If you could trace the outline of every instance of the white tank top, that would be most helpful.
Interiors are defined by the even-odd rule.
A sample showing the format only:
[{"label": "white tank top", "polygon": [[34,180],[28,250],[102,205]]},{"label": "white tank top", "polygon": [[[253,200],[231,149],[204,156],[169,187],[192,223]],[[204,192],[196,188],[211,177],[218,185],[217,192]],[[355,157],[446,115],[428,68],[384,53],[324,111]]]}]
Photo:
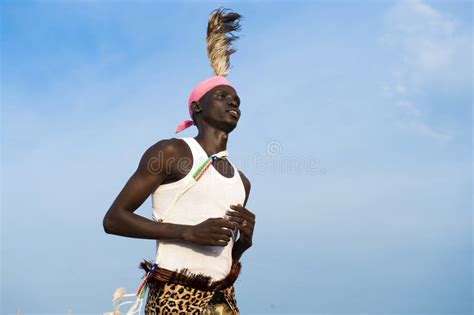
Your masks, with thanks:
[{"label": "white tank top", "polygon": [[[176,197],[190,181],[193,181],[192,175],[208,158],[207,154],[198,142],[192,137],[179,138],[186,142],[192,151],[193,163],[191,171],[183,178],[175,182],[161,185],[152,193],[152,216],[155,221],[162,220],[163,222],[188,225],[196,225],[210,218],[224,217],[231,204],[244,204],[245,198],[245,189],[238,170],[231,161],[227,158],[233,169],[233,177],[228,178],[221,174],[211,165],[195,184],[179,197],[173,205]],[[186,267],[192,273],[200,273],[211,277],[215,281],[225,278],[230,271],[232,263],[232,248],[236,238],[235,232],[233,237],[225,247],[219,246],[203,246],[183,241],[157,240],[156,261],[159,267],[171,270],[179,270]]]}]

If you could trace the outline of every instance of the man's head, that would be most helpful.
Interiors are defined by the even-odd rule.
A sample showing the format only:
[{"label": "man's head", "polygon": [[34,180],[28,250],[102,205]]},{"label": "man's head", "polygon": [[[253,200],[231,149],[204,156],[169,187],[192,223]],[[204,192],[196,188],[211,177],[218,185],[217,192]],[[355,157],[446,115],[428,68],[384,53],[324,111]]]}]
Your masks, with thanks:
[{"label": "man's head", "polygon": [[[236,122],[240,116],[239,106],[240,102],[235,89],[231,83],[223,76],[214,76],[198,83],[191,93],[188,100],[188,106],[189,114],[192,120],[187,120],[180,123],[176,129],[176,133],[181,131],[193,125],[199,124],[201,130],[203,126],[208,125],[229,132],[233,130],[236,126]],[[227,115],[215,116],[218,108],[227,110]],[[232,106],[236,113],[231,112]],[[229,116],[234,120],[229,122]],[[199,116],[203,116],[199,121]],[[223,121],[222,118],[228,119]],[[204,109],[204,114],[201,113]]]},{"label": "man's head", "polygon": [[228,133],[232,131],[236,126],[241,114],[240,109],[240,99],[236,91],[232,86],[226,85],[219,85],[209,90],[200,100],[191,102],[192,118],[196,126],[201,130],[205,126],[209,126],[216,129],[224,131]]}]

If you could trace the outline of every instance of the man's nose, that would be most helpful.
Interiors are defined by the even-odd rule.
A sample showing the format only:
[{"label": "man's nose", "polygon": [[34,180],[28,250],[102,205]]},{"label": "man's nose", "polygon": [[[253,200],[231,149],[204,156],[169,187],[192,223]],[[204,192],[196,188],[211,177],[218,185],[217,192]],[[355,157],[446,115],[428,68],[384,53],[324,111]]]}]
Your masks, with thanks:
[{"label": "man's nose", "polygon": [[228,105],[230,105],[234,107],[239,107],[239,104],[236,99],[232,99],[232,100],[228,102]]}]

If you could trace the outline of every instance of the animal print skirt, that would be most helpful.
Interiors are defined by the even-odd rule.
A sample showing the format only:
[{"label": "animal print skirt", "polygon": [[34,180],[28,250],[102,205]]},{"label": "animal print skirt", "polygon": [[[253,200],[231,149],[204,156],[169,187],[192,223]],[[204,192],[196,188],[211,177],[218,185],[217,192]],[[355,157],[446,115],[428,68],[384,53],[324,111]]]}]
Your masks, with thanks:
[{"label": "animal print skirt", "polygon": [[186,315],[190,314],[215,315],[231,315],[240,314],[235,297],[234,286],[231,286],[225,289],[217,291],[205,291],[178,284],[166,283],[155,281],[151,281],[149,291],[145,307],[145,315],[180,314]]},{"label": "animal print skirt", "polygon": [[227,277],[219,281],[213,281],[210,277],[199,274],[192,274],[186,269],[175,271],[152,267],[153,263],[146,260],[140,264],[140,267],[151,274],[147,284],[149,290],[145,306],[145,315],[183,314],[224,315],[231,315],[240,314],[238,309],[235,295],[234,284],[240,273],[241,265],[239,261],[233,261],[230,273]]}]

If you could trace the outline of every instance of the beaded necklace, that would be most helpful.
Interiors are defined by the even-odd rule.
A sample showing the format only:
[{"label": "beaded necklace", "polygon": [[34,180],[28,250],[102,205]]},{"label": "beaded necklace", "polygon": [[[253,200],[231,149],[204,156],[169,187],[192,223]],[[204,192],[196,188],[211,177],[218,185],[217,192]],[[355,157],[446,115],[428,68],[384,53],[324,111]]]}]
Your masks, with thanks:
[{"label": "beaded necklace", "polygon": [[227,151],[221,151],[221,152],[211,155],[196,171],[193,175],[193,179],[194,177],[195,181],[198,181],[200,178],[208,168],[209,168],[213,161],[218,160],[216,159],[221,158],[228,155]]}]

